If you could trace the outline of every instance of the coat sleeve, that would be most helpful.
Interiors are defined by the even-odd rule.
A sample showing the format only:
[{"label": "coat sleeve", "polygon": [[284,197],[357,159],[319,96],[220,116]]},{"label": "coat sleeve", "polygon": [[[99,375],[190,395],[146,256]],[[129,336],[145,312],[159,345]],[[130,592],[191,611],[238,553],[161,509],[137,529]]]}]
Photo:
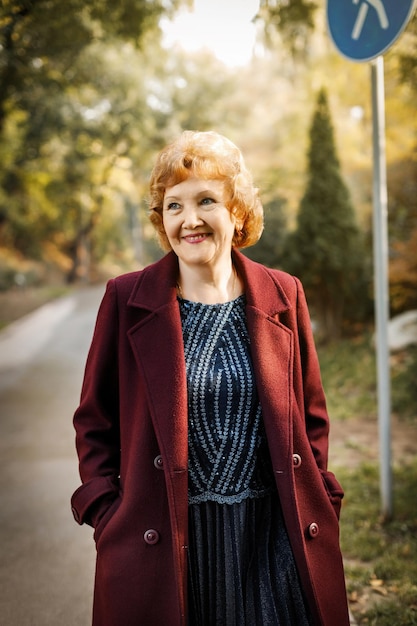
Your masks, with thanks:
[{"label": "coat sleeve", "polygon": [[75,413],[73,421],[76,433],[76,445],[79,461],[79,468],[82,484],[74,493],[71,501],[73,514],[78,523],[87,523],[95,527],[112,502],[116,499],[119,493],[120,453],[118,371],[118,319],[115,283],[112,279],[108,284],[98,314],[92,341],[87,360],[81,394],[80,404]]}]

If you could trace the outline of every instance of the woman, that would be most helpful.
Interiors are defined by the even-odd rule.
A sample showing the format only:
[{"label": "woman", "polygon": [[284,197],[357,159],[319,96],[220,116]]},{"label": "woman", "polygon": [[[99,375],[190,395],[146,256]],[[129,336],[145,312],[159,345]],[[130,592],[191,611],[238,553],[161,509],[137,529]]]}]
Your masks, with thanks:
[{"label": "woman", "polygon": [[151,177],[151,220],[168,255],[145,269],[109,281],[101,306],[87,362],[80,405],[74,418],[82,484],[71,498],[76,521],[94,526],[97,557],[93,623],[97,626],[258,625],[310,625],[343,626],[349,623],[342,560],[339,547],[338,520],[343,490],[327,468],[328,430],[329,424],[307,307],[300,282],[282,271],[272,270],[249,260],[237,250],[256,243],[263,229],[263,209],[237,146],[214,132],[187,132],[160,153]]}]

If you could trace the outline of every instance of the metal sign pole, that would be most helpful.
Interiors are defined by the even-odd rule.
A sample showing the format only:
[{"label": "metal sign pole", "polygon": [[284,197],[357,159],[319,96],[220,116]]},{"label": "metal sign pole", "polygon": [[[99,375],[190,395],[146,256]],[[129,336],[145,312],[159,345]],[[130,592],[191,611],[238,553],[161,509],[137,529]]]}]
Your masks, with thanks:
[{"label": "metal sign pole", "polygon": [[388,239],[387,216],[387,187],[385,137],[384,57],[378,56],[371,64],[373,123],[373,163],[374,173],[373,196],[373,221],[375,296],[376,345],[378,388],[379,447],[380,459],[380,481],[382,514],[386,520],[392,517],[392,482],[391,459],[391,401],[388,335],[389,305],[388,272]]},{"label": "metal sign pole", "polygon": [[378,408],[380,451],[380,482],[382,506],[382,515],[386,518],[392,517],[392,479],[391,475],[390,424],[391,403],[388,334],[389,307],[388,278],[387,190],[386,175],[384,73],[383,53],[395,42],[406,27],[417,5],[417,0],[327,0],[326,10],[329,34],[338,50],[348,59],[363,62],[371,60],[372,84],[374,173],[374,206],[373,217],[375,297],[376,345],[378,386]]}]

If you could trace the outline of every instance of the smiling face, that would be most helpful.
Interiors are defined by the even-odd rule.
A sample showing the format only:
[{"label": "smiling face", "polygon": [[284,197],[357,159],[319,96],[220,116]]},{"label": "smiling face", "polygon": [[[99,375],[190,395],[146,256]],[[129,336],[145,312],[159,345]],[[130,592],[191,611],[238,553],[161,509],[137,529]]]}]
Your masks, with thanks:
[{"label": "smiling face", "polygon": [[162,218],[166,235],[172,248],[179,258],[179,262],[188,265],[210,265],[214,267],[230,264],[232,241],[235,231],[236,219],[226,206],[225,189],[224,181],[218,180],[208,180],[191,177],[171,187],[167,187],[164,196]]}]

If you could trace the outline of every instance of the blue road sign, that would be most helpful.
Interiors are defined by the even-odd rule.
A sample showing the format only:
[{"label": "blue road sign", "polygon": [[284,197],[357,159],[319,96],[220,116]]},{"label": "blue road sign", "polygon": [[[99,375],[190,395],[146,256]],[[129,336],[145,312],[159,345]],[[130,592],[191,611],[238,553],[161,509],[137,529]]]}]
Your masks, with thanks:
[{"label": "blue road sign", "polygon": [[327,18],[329,33],[334,43],[343,56],[355,61],[368,61],[384,53],[400,35],[406,26],[416,5],[417,0],[327,0]]}]

